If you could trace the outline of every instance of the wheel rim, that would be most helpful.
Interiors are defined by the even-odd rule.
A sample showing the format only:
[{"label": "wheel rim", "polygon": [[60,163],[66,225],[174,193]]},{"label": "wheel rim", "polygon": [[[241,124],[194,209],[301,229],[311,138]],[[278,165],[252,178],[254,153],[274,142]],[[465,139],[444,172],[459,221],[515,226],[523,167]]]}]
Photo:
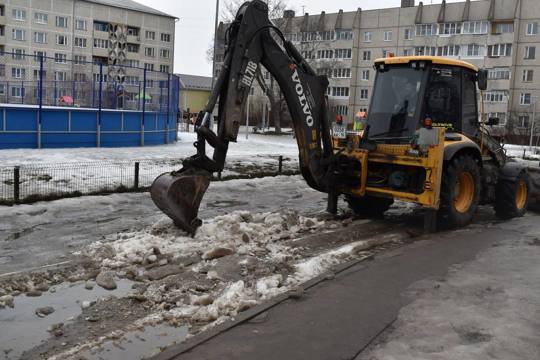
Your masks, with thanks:
[{"label": "wheel rim", "polygon": [[475,191],[475,185],[473,176],[468,172],[462,172],[459,176],[456,182],[455,189],[454,206],[457,211],[461,213],[466,213],[470,208],[473,202]]},{"label": "wheel rim", "polygon": [[518,185],[516,196],[516,204],[517,208],[521,210],[525,207],[527,199],[528,191],[526,183],[523,179],[521,179]]}]

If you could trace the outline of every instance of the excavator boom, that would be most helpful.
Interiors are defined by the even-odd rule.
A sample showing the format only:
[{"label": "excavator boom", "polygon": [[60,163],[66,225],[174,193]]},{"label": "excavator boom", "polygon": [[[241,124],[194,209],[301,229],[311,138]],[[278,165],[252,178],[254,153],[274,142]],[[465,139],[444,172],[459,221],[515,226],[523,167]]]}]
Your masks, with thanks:
[{"label": "excavator boom", "polygon": [[[198,149],[196,154],[186,159],[181,170],[161,175],[155,181],[151,188],[151,196],[156,205],[173,220],[177,226],[192,234],[202,222],[197,218],[199,205],[209,184],[212,173],[223,170],[229,143],[236,142],[248,95],[261,64],[269,71],[278,83],[289,108],[298,145],[301,172],[309,186],[319,191],[330,193],[329,202],[335,204],[337,197],[335,193],[337,179],[344,179],[338,174],[339,162],[348,162],[346,157],[336,158],[333,153],[328,117],[326,92],[328,85],[327,76],[318,76],[296,49],[271,22],[268,17],[268,6],[262,0],[254,0],[243,4],[228,29],[226,38],[227,48],[223,66],[203,114],[196,121],[197,142],[193,145]],[[211,118],[218,100],[220,104],[217,119],[218,130],[215,134],[211,127]],[[207,143],[214,149],[212,159],[206,155]],[[328,207],[335,209],[335,205]]]}]

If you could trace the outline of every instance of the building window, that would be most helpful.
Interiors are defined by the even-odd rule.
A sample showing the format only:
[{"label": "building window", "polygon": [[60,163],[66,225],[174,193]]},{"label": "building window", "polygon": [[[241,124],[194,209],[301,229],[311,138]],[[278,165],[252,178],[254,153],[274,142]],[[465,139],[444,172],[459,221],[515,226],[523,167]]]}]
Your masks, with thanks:
[{"label": "building window", "polygon": [[87,40],[88,39],[84,38],[75,37],[74,42],[75,47],[86,48],[87,46]]},{"label": "building window", "polygon": [[392,39],[392,30],[386,30],[388,31],[384,31],[384,41],[391,41]]},{"label": "building window", "polygon": [[87,60],[86,56],[80,55],[74,55],[74,57],[73,59],[75,64],[84,64],[88,61]]},{"label": "building window", "polygon": [[145,50],[145,55],[149,57],[155,57],[155,49],[150,47],[146,47]]},{"label": "building window", "polygon": [[98,48],[107,49],[109,46],[109,41],[104,39],[94,38],[94,48]]},{"label": "building window", "polygon": [[360,92],[360,99],[365,100],[369,99],[368,98],[368,89],[361,89]]},{"label": "building window", "polygon": [[46,62],[46,52],[42,51],[34,51],[34,60],[37,62],[41,62],[41,59],[43,59],[43,62]]},{"label": "building window", "polygon": [[66,63],[67,61],[67,55],[62,53],[55,53],[55,63]]},{"label": "building window", "polygon": [[338,115],[346,116],[348,113],[348,106],[346,105],[337,105],[332,108],[332,109],[335,114]]},{"label": "building window", "polygon": [[127,35],[130,36],[139,37],[139,28],[133,27],[128,27],[127,30]]},{"label": "building window", "polygon": [[317,59],[332,59],[334,54],[333,50],[318,50],[317,53]]},{"label": "building window", "polygon": [[349,88],[347,87],[332,87],[332,96],[335,97],[348,97],[349,95]]},{"label": "building window", "polygon": [[371,51],[363,51],[363,60],[366,61],[370,61],[371,59]]},{"label": "building window", "polygon": [[370,74],[369,70],[363,70],[361,76],[361,80],[364,81],[369,81],[369,72]]},{"label": "building window", "polygon": [[536,47],[534,46],[525,46],[525,50],[524,59],[528,60],[535,59],[535,51]]},{"label": "building window", "polygon": [[464,22],[463,25],[462,33],[465,34],[487,34],[488,30],[489,22],[485,21],[472,21],[470,22]]},{"label": "building window", "polygon": [[23,68],[14,68],[16,67],[12,68],[12,78],[17,79],[25,79],[25,69]]},{"label": "building window", "polygon": [[17,9],[13,9],[12,12],[12,16],[14,20],[21,21],[25,21],[26,19],[26,12],[25,10]]},{"label": "building window", "polygon": [[520,105],[530,105],[531,103],[531,94],[529,93],[521,93],[520,96]]},{"label": "building window", "polygon": [[146,31],[145,36],[146,39],[149,40],[155,40],[155,35],[157,34],[153,31]]},{"label": "building window", "polygon": [[68,17],[61,16],[57,16],[56,19],[56,26],[62,28],[67,28],[68,26]]},{"label": "building window", "polygon": [[[349,68],[335,68],[337,69],[333,69],[333,77],[336,78],[350,78],[351,76],[351,69]],[[331,71],[329,72],[332,73],[331,69],[326,69]]]},{"label": "building window", "polygon": [[170,66],[168,65],[160,65],[160,72],[165,73],[169,73],[170,71]]},{"label": "building window", "polygon": [[389,50],[387,50],[383,49],[382,52],[382,57],[385,58],[390,57],[390,53],[391,54],[393,53]]},{"label": "building window", "polygon": [[13,49],[12,59],[17,60],[23,60],[25,56],[25,50],[21,49]]},{"label": "building window", "polygon": [[531,22],[533,23],[528,23],[527,26],[526,35],[530,36],[537,35],[538,33],[538,23],[536,22]]},{"label": "building window", "polygon": [[86,31],[87,29],[87,24],[86,20],[80,19],[76,19],[75,22],[75,26],[76,30],[82,31]]},{"label": "building window", "polygon": [[500,91],[497,90],[493,91],[488,91],[484,93],[484,101],[489,102],[500,103],[505,102],[506,98],[507,98],[506,93],[505,91]]},{"label": "building window", "polygon": [[11,87],[11,97],[24,97],[25,95],[25,89],[21,87]]},{"label": "building window", "polygon": [[35,32],[34,35],[34,41],[35,43],[39,43],[43,44],[47,43],[47,34],[43,32]]},{"label": "building window", "polygon": [[134,44],[128,43],[126,47],[127,52],[134,53],[138,53],[139,51],[139,46],[138,44]]},{"label": "building window", "polygon": [[493,27],[493,33],[496,34],[509,33],[513,33],[514,31],[514,22],[508,23],[504,22],[506,23],[495,23]]},{"label": "building window", "polygon": [[412,30],[407,28],[408,29],[404,29],[404,39],[407,40],[412,40]]},{"label": "building window", "polygon": [[439,35],[450,35],[461,34],[461,23],[443,23],[445,24],[440,24],[439,31]]},{"label": "building window", "polygon": [[171,34],[166,33],[162,33],[161,36],[161,41],[164,42],[171,42]]},{"label": "building window", "polygon": [[353,38],[353,31],[351,30],[338,30],[336,34],[336,38],[339,40],[352,40]]},{"label": "building window", "polygon": [[493,69],[488,69],[488,79],[492,80],[505,79],[509,79],[510,77],[510,70],[507,68],[491,68]]},{"label": "building window", "polygon": [[130,85],[137,86],[139,83],[139,78],[136,76],[126,76],[125,79],[125,83],[126,85]]},{"label": "building window", "polygon": [[530,118],[528,115],[522,115],[518,116],[518,122],[517,127],[524,128],[529,128]]},{"label": "building window", "polygon": [[44,13],[37,13],[37,11],[34,15],[35,23],[40,24],[47,24],[48,22],[48,15]]},{"label": "building window", "polygon": [[364,42],[371,42],[372,40],[372,32],[367,31],[365,32],[364,33]]},{"label": "building window", "polygon": [[533,80],[533,75],[534,71],[532,70],[523,70],[523,74],[522,78],[523,82],[532,82]]},{"label": "building window", "polygon": [[486,114],[484,121],[488,120],[491,118],[495,118],[499,119],[499,126],[505,126],[506,124],[506,113],[502,112],[491,112]]},{"label": "building window", "polygon": [[485,53],[486,49],[484,46],[476,44],[470,44],[468,45],[467,46],[467,51],[466,56],[471,57],[481,57],[485,56]]},{"label": "building window", "polygon": [[67,81],[67,72],[59,71],[55,71],[54,76],[55,81]]},{"label": "building window", "polygon": [[416,25],[416,33],[415,31],[416,36],[432,36],[437,35],[437,24],[420,24]]},{"label": "building window", "polygon": [[145,69],[149,71],[154,71],[154,64],[150,63],[145,63],[144,66]]},{"label": "building window", "polygon": [[488,48],[488,56],[493,57],[511,56],[512,50],[512,44],[508,43],[506,44],[501,44],[489,45]]},{"label": "building window", "polygon": [[310,51],[302,51],[302,57],[306,59],[315,59],[315,55],[314,52]]},{"label": "building window", "polygon": [[412,53],[412,49],[403,49],[402,52],[403,56],[412,56],[413,52]]},{"label": "building window", "polygon": [[298,34],[296,33],[288,33],[284,34],[285,39],[291,42],[297,42],[298,36]]},{"label": "building window", "polygon": [[161,49],[160,52],[160,57],[163,58],[169,58],[170,56],[170,50],[168,49]]},{"label": "building window", "polygon": [[460,52],[460,46],[456,45],[449,45],[445,46],[441,46],[437,48],[437,56],[459,56]]},{"label": "building window", "polygon": [[104,22],[94,21],[94,30],[96,31],[107,32],[108,30],[108,23]]},{"label": "building window", "polygon": [[437,47],[424,46],[420,46],[415,48],[415,55],[418,56],[435,56],[437,52]]},{"label": "building window", "polygon": [[352,57],[352,49],[336,49],[335,52],[335,58],[344,59],[351,59]]},{"label": "building window", "polygon": [[57,35],[56,38],[56,44],[64,46],[67,46],[68,44],[68,37],[64,35]]},{"label": "building window", "polygon": [[12,29],[12,36],[13,40],[24,41],[25,41],[25,30],[19,29]]}]

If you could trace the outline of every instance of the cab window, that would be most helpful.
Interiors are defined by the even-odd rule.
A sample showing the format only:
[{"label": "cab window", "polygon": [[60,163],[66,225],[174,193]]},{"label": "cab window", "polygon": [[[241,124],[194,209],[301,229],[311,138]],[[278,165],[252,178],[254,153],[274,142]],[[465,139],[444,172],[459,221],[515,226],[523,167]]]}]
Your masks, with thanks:
[{"label": "cab window", "polygon": [[437,127],[443,127],[450,131],[461,131],[460,120],[461,116],[460,111],[461,108],[460,99],[461,73],[459,69],[453,69],[438,67],[433,67],[426,94],[425,115],[433,120],[433,125]]}]

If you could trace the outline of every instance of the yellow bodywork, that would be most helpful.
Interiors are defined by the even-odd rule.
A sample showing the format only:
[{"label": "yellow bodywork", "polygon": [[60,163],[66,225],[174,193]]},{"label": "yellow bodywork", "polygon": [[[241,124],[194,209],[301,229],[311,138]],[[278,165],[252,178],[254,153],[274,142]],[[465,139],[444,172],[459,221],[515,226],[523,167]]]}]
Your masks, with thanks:
[{"label": "yellow bodywork", "polygon": [[464,61],[449,58],[433,56],[401,56],[399,57],[394,57],[380,58],[375,60],[375,64],[386,64],[390,65],[401,64],[407,64],[413,61],[428,61],[434,64],[454,66],[465,68],[478,72],[479,69],[475,66],[471,64]]},{"label": "yellow bodywork", "polygon": [[[361,164],[361,184],[359,188],[349,189],[350,194],[359,197],[367,195],[382,197],[388,197],[399,200],[416,203],[428,208],[439,209],[440,195],[444,159],[445,137],[445,129],[441,128],[436,128],[438,139],[438,143],[429,147],[428,151],[423,155],[417,156],[410,153],[411,145],[407,144],[378,144],[375,151],[369,151],[358,148],[359,137],[350,139],[352,145],[342,153],[348,156],[356,158]],[[398,191],[388,187],[371,187],[367,185],[367,178],[370,165],[375,163],[398,165],[424,168],[426,172],[426,176],[423,193],[418,194],[414,193]]]}]

